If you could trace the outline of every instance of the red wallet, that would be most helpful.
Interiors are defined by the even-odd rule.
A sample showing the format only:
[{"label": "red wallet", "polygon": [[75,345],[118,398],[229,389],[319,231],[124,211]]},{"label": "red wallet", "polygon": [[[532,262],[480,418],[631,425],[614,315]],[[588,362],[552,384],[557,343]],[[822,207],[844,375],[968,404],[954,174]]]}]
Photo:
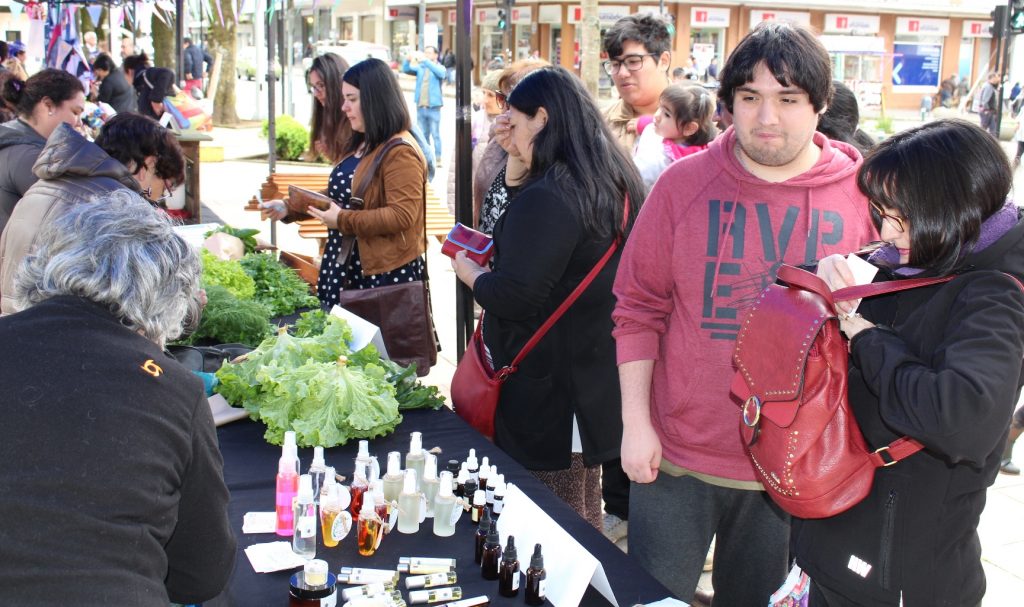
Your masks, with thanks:
[{"label": "red wallet", "polygon": [[447,236],[442,247],[442,253],[454,259],[458,250],[465,250],[468,257],[481,266],[487,266],[493,254],[493,239],[488,235],[476,230],[467,227],[460,223],[456,223]]}]

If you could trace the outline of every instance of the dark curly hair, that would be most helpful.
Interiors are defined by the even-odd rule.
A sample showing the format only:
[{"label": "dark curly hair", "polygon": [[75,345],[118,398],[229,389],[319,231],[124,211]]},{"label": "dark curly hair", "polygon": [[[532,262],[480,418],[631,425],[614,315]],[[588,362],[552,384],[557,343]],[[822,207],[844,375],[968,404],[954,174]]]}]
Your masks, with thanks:
[{"label": "dark curly hair", "polygon": [[184,181],[185,171],[185,158],[178,142],[171,132],[164,128],[154,119],[136,113],[123,113],[115,116],[105,123],[94,142],[108,154],[126,166],[133,173],[144,164],[146,158],[152,156],[156,158],[155,172],[157,176],[172,183],[176,186]]},{"label": "dark curly hair", "polygon": [[630,41],[639,42],[645,47],[648,52],[655,55],[655,63],[666,52],[671,52],[672,46],[672,38],[669,32],[668,23],[664,18],[647,13],[637,13],[621,18],[607,30],[602,40],[602,44],[610,59],[621,56],[623,52],[623,44]]},{"label": "dark curly hair", "polygon": [[47,97],[54,104],[58,106],[81,92],[84,96],[85,90],[81,82],[72,74],[60,69],[49,68],[40,71],[25,81],[15,77],[7,79],[3,84],[2,97],[10,106],[15,108],[18,114],[25,118],[31,116],[35,107]]}]

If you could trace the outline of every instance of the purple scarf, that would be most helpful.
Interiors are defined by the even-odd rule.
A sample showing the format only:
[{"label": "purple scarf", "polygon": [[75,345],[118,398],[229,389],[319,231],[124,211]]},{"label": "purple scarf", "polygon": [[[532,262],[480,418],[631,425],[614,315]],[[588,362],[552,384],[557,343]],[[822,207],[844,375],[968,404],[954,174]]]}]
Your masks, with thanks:
[{"label": "purple scarf", "polygon": [[[983,222],[978,240],[970,250],[963,253],[963,256],[983,250],[997,241],[1018,223],[1018,209],[1012,201],[1008,200],[1004,206]],[[868,261],[878,266],[893,268],[896,274],[910,276],[920,273],[924,269],[905,266],[900,266],[899,255],[896,247],[890,243],[888,242],[869,256]]]}]

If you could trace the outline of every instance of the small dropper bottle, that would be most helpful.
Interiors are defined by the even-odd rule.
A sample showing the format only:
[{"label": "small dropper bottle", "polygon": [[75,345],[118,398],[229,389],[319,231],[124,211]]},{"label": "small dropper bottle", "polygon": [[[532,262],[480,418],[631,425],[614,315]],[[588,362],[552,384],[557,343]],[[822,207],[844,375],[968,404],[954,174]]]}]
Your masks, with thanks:
[{"label": "small dropper bottle", "polygon": [[452,496],[457,496],[458,490],[457,485],[460,467],[458,460],[452,459],[448,460],[446,470],[451,473],[452,491]]},{"label": "small dropper bottle", "polygon": [[499,474],[494,493],[493,509],[494,517],[498,519],[503,509],[505,496],[507,489],[507,485],[504,480],[504,474]]},{"label": "small dropper bottle", "polygon": [[544,566],[543,557],[541,553],[541,544],[537,543],[531,561],[530,566],[527,570],[526,575],[525,600],[528,605],[535,606],[543,605],[546,599],[545,585],[546,573]]},{"label": "small dropper bottle", "polygon": [[484,491],[478,489],[474,494],[470,512],[471,514],[471,521],[478,524],[482,518],[484,510],[486,509],[486,499]]},{"label": "small dropper bottle", "polygon": [[388,461],[386,474],[383,478],[384,499],[388,502],[397,501],[403,487],[404,479],[401,468],[401,456],[400,452],[395,451],[388,453]]},{"label": "small dropper bottle", "polygon": [[466,481],[464,486],[465,502],[465,508],[468,512],[471,509],[478,487],[477,481],[471,476]]},{"label": "small dropper bottle", "polygon": [[515,545],[514,536],[509,535],[507,543],[499,568],[499,573],[498,577],[499,585],[499,594],[506,597],[514,597],[518,594],[520,583],[520,564],[517,557],[517,551]]},{"label": "small dropper bottle", "polygon": [[399,497],[399,512],[397,528],[399,532],[406,534],[413,534],[419,530],[420,518],[421,495],[416,488],[416,471],[408,468],[405,472],[404,487]]},{"label": "small dropper bottle", "polygon": [[475,563],[480,564],[482,559],[483,548],[492,520],[489,510],[485,507],[483,515],[480,520],[478,527],[475,533],[475,551],[474,555]]},{"label": "small dropper bottle", "polygon": [[426,509],[425,516],[431,519],[434,515],[434,509],[435,499],[439,491],[440,482],[437,477],[437,464],[436,457],[428,453],[426,456],[426,461],[424,469],[424,476],[421,485],[424,496],[426,500]]},{"label": "small dropper bottle", "polygon": [[469,451],[469,455],[466,461],[468,474],[474,481],[478,481],[478,462],[475,449],[471,448]]},{"label": "small dropper bottle", "polygon": [[282,449],[282,455],[279,461],[279,468],[276,480],[276,518],[275,533],[280,536],[288,537],[293,535],[294,521],[292,502],[297,492],[299,479],[297,471],[299,466],[294,431],[287,431],[285,435],[285,439]]},{"label": "small dropper bottle", "polygon": [[410,439],[410,448],[405,461],[406,469],[411,469],[416,471],[416,491],[422,491],[422,482],[425,464],[425,454],[422,448],[422,436],[420,432],[412,432]]},{"label": "small dropper bottle", "polygon": [[481,489],[485,489],[490,470],[489,458],[485,455],[481,460],[477,477],[478,487]]},{"label": "small dropper bottle", "polygon": [[496,522],[492,521],[484,544],[481,559],[481,573],[483,578],[487,580],[497,580],[498,578],[502,549],[496,525]]},{"label": "small dropper bottle", "polygon": [[314,503],[319,504],[320,495],[326,471],[326,466],[324,458],[324,449],[321,445],[314,447],[314,456],[308,472],[312,480],[313,497]]},{"label": "small dropper bottle", "polygon": [[453,492],[455,496],[461,498],[465,497],[465,482],[469,479],[468,472],[463,465],[456,478],[455,484],[455,488]]},{"label": "small dropper bottle", "polygon": [[486,494],[486,501],[488,505],[493,507],[495,490],[497,486],[500,474],[498,476],[496,466],[492,466],[485,488]]}]

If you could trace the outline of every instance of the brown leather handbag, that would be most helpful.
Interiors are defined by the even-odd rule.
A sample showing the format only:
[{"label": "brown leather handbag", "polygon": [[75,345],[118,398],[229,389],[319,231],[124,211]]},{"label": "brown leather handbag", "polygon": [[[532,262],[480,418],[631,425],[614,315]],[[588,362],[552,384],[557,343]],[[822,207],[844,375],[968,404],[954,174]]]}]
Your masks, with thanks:
[{"label": "brown leather handbag", "polygon": [[767,286],[744,321],[737,338],[734,359],[737,369],[731,388],[742,405],[741,434],[750,459],[769,496],[785,511],[802,518],[822,518],[839,514],[863,500],[871,489],[875,469],[893,464],[923,449],[922,444],[905,436],[879,449],[871,450],[859,428],[848,400],[848,345],[841,333],[834,303],[947,282],[956,276],[899,280],[850,287],[831,292],[827,284],[815,275],[794,267],[782,265],[777,277],[786,283]]},{"label": "brown leather handbag", "polygon": [[[420,281],[408,282],[368,289],[342,289],[339,293],[338,305],[379,327],[390,359],[404,366],[415,363],[417,376],[425,376],[437,362],[438,344],[432,318],[428,279]],[[391,149],[400,145],[411,145],[402,138],[394,138],[385,143],[366,176],[353,190],[353,201],[361,201],[382,160]],[[338,260],[347,260],[356,238],[344,234]],[[425,254],[424,275],[428,276]],[[426,196],[423,205],[424,218],[426,214]],[[427,237],[424,219],[424,242]]]}]

